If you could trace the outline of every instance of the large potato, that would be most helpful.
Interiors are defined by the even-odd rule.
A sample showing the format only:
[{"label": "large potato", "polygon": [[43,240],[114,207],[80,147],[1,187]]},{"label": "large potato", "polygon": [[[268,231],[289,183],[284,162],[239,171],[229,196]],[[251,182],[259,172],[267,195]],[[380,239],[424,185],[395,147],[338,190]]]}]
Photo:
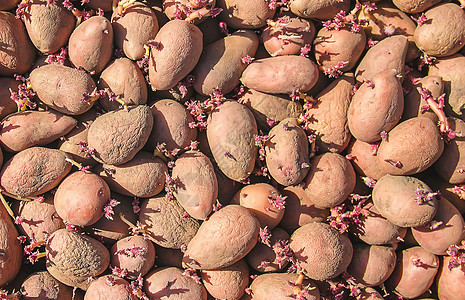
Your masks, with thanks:
[{"label": "large potato", "polygon": [[275,8],[271,8],[267,1],[257,0],[244,1],[238,0],[217,0],[217,6],[224,10],[220,13],[219,17],[231,27],[235,29],[258,29],[266,24],[266,20],[272,18],[275,13]]},{"label": "large potato", "polygon": [[22,262],[22,249],[21,244],[17,241],[18,232],[3,204],[0,207],[0,253],[3,253],[0,256],[0,286],[3,286],[14,279],[20,271]]},{"label": "large potato", "polygon": [[341,11],[347,11],[350,6],[350,1],[344,0],[290,0],[290,8],[292,12],[298,16],[305,18],[314,18],[323,20],[332,18]]}]

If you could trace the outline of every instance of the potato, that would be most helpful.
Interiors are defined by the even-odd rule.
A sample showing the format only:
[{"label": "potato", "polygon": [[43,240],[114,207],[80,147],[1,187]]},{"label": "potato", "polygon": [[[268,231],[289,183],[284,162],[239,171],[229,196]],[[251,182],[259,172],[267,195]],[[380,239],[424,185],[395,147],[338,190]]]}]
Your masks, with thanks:
[{"label": "potato", "polygon": [[239,260],[238,262],[228,267],[216,270],[201,270],[200,272],[203,284],[210,295],[218,299],[233,300],[241,299],[244,294],[249,282],[249,271],[247,263],[243,260]]},{"label": "potato", "polygon": [[116,300],[134,300],[139,299],[133,294],[131,285],[126,280],[112,275],[106,275],[93,280],[90,284],[87,290],[85,295],[84,300],[101,299],[105,299],[110,298]]},{"label": "potato", "polygon": [[66,177],[60,184],[54,196],[54,204],[57,212],[64,222],[79,226],[86,226],[94,224],[103,216],[104,212],[103,207],[110,199],[110,189],[103,179],[96,174],[77,171]]},{"label": "potato", "polygon": [[0,256],[0,286],[4,286],[6,283],[10,282],[17,276],[21,268],[23,254],[21,244],[17,241],[18,232],[3,204],[0,207],[0,253],[3,253]]},{"label": "potato", "polygon": [[160,193],[163,189],[165,185],[166,174],[168,173],[168,168],[163,160],[148,152],[140,151],[135,155],[133,159],[126,163],[118,166],[104,164],[96,168],[95,172],[107,183],[111,190],[126,196],[140,197],[145,198],[154,196]]},{"label": "potato", "polygon": [[205,95],[211,95],[217,88],[221,93],[226,94],[232,91],[240,82],[240,78],[247,65],[242,59],[248,56],[254,58],[259,44],[259,38],[252,30],[239,30],[227,36],[206,46],[193,72],[195,79],[193,85],[195,90],[199,93]]},{"label": "potato", "polygon": [[206,20],[212,20],[212,18],[207,18],[212,14],[208,13],[210,9],[214,8],[216,4],[216,0],[212,0],[195,2],[191,2],[188,0],[163,0],[162,3],[164,15],[171,20],[178,19],[187,20],[196,24],[202,24]]},{"label": "potato", "polygon": [[396,76],[397,74],[395,70],[390,70],[381,72],[373,76],[371,82],[364,82],[355,93],[350,104],[347,115],[348,125],[350,131],[355,138],[364,142],[371,143],[381,140],[381,133],[390,131],[399,121],[402,115],[404,104],[404,98],[401,84]]},{"label": "potato", "polygon": [[133,280],[137,279],[138,276],[145,276],[154,265],[156,254],[155,248],[151,241],[147,240],[142,236],[129,236],[118,241],[110,248],[110,264],[111,268],[117,267],[122,270],[127,270],[127,278]]},{"label": "potato", "polygon": [[341,155],[334,153],[326,153],[314,157],[310,162],[310,169],[308,174],[304,181],[303,187],[307,195],[315,205],[317,208],[330,208],[340,204],[344,201],[353,190],[355,186],[355,172],[349,161]]},{"label": "potato", "polygon": [[189,146],[191,141],[195,141],[197,136],[197,129],[189,126],[190,123],[194,122],[192,117],[183,105],[176,101],[168,99],[164,99],[153,103],[150,107],[154,121],[154,125],[147,142],[146,148],[149,148],[151,152],[159,145],[165,144],[164,146],[169,152],[177,149],[182,151]]},{"label": "potato", "polygon": [[[135,63],[126,58],[119,58],[111,62],[101,73],[98,85],[99,90],[103,90],[107,88],[123,101],[126,105],[142,105],[147,103],[148,94],[146,81],[142,72]],[[109,100],[108,93],[104,97],[99,97],[99,102],[105,110],[115,110],[122,105],[118,102]]]},{"label": "potato", "polygon": [[51,276],[49,272],[45,271],[40,271],[32,274],[28,276],[21,286],[21,293],[25,299],[29,300],[36,299],[54,299],[73,300],[73,289],[65,285]]},{"label": "potato", "polygon": [[253,115],[248,108],[241,104],[233,101],[227,101],[213,110],[209,116],[207,122],[207,138],[214,158],[221,171],[229,178],[236,181],[240,181],[244,180],[250,175],[253,170],[257,154],[257,147],[254,142],[254,138],[258,133],[257,126]]},{"label": "potato", "polygon": [[333,18],[335,15],[341,11],[348,11],[350,6],[350,1],[344,0],[340,1],[336,0],[290,0],[290,8],[292,12],[298,16],[305,18],[314,18],[322,20],[329,19]]},{"label": "potato", "polygon": [[171,20],[160,29],[155,38],[155,42],[159,43],[159,47],[150,51],[149,66],[149,76],[152,89],[157,90],[167,90],[173,88],[176,84],[193,70],[199,59],[203,49],[202,41],[203,35],[201,31],[194,25],[182,20]]},{"label": "potato", "polygon": [[29,70],[34,62],[35,56],[35,50],[33,45],[30,41],[27,34],[24,24],[11,13],[4,11],[0,11],[0,45],[3,45],[0,49],[0,76],[9,76],[15,74],[21,74]]},{"label": "potato", "polygon": [[0,10],[2,10],[6,11],[11,9],[15,7],[20,1],[21,0],[4,0],[0,5]]},{"label": "potato", "polygon": [[319,93],[316,98],[316,103],[311,105],[311,108],[307,109],[307,118],[311,119],[306,122],[306,126],[316,137],[315,144],[320,152],[332,152],[341,153],[347,146],[351,138],[347,123],[347,113],[351,99],[355,82],[353,74],[349,73],[340,77],[327,86],[324,90]]},{"label": "potato", "polygon": [[50,3],[45,1],[35,1],[28,6],[27,15],[24,19],[25,26],[29,37],[36,48],[41,52],[47,54],[53,53],[59,51],[62,47],[66,45],[67,41],[75,27],[76,19],[72,13],[62,5],[54,2]]},{"label": "potato", "polygon": [[1,122],[0,139],[0,143],[5,151],[10,152],[19,152],[27,148],[38,145],[40,146],[45,145],[55,140],[71,131],[76,124],[76,119],[51,110],[49,111],[24,111],[15,113],[7,116]]},{"label": "potato", "polygon": [[88,133],[88,147],[95,149],[95,153],[92,155],[97,161],[113,165],[120,165],[129,162],[146,143],[153,125],[153,117],[148,106],[140,105],[141,106],[132,107],[127,111],[121,110],[111,111],[98,117],[90,126]]},{"label": "potato", "polygon": [[381,215],[393,224],[402,227],[412,227],[425,225],[433,219],[436,213],[437,207],[437,200],[435,196],[429,196],[428,193],[432,193],[431,189],[423,182],[413,177],[403,176],[397,176],[387,175],[378,180],[373,190],[372,197],[374,205]]},{"label": "potato", "polygon": [[380,285],[391,275],[394,270],[396,259],[396,253],[392,247],[382,246],[372,246],[361,244],[355,244],[352,261],[348,267],[347,272],[354,277],[355,281],[365,286],[372,287]]},{"label": "potato", "polygon": [[440,76],[425,76],[418,81],[418,83],[414,84],[412,88],[409,93],[405,96],[404,103],[404,109],[401,121],[402,120],[405,120],[410,118],[422,116],[430,119],[437,124],[438,118],[436,114],[429,109],[427,110],[422,109],[427,103],[421,96],[418,89],[423,88],[429,90],[431,93],[432,97],[436,98],[440,97],[443,93],[445,85]]},{"label": "potato", "polygon": [[113,29],[110,22],[104,16],[94,16],[83,22],[74,30],[69,39],[68,50],[69,59],[75,67],[81,67],[91,73],[100,73],[109,62],[112,54],[113,36]]},{"label": "potato", "polygon": [[452,3],[442,3],[426,11],[425,16],[428,21],[416,28],[414,35],[414,39],[418,49],[429,55],[437,57],[444,57],[452,55],[456,53],[464,46],[465,40],[465,13],[459,5]]},{"label": "potato", "polygon": [[156,197],[145,199],[141,202],[140,208],[139,221],[147,230],[147,234],[151,237],[153,242],[165,248],[180,249],[182,245],[187,245],[195,235],[199,228],[199,224],[196,219],[183,217],[185,211],[182,207],[176,200],[168,200],[164,195]]},{"label": "potato", "polygon": [[[298,90],[300,92],[306,92],[312,88],[316,83],[318,79],[318,70],[315,63],[305,57],[294,55],[279,56],[261,59],[256,60],[249,64],[242,74],[241,81],[246,87],[265,93],[280,94],[278,93],[290,94]],[[288,75],[293,73],[293,77]]]},{"label": "potato", "polygon": [[176,159],[175,164],[172,170],[172,177],[174,181],[174,190],[173,195],[179,202],[189,215],[196,219],[205,220],[212,211],[213,207],[216,203],[218,196],[218,184],[213,166],[208,157],[199,151],[192,150],[184,153]]},{"label": "potato", "polygon": [[430,167],[442,154],[444,147],[444,143],[442,138],[435,123],[429,119],[424,117],[416,117],[405,121],[399,124],[390,131],[387,139],[382,141],[379,147],[377,154],[379,164],[382,171],[394,175],[409,175],[418,173],[423,171]]},{"label": "potato", "polygon": [[266,1],[256,0],[247,1],[233,0],[217,0],[217,6],[223,10],[219,16],[221,20],[225,21],[227,25],[235,29],[258,29],[266,25],[266,20],[273,18],[276,8],[272,8]]},{"label": "potato", "polygon": [[437,285],[438,298],[443,299],[457,300],[465,298],[465,289],[463,288],[465,285],[464,267],[463,264],[458,267],[450,269],[448,267],[451,257],[449,256],[443,256],[441,267],[438,274]]},{"label": "potato", "polygon": [[[297,281],[298,275],[294,273],[268,273],[257,276],[253,281],[250,287],[251,289],[252,299],[262,300],[269,299],[270,295],[274,295],[275,299],[292,299],[289,295],[294,294],[294,288],[292,284]],[[306,278],[302,284],[303,288],[309,286],[307,295],[305,295],[305,299],[310,300],[316,300],[320,299],[320,294],[319,290],[313,281]]]},{"label": "potato", "polygon": [[[51,108],[67,115],[77,115],[82,114],[90,109],[97,98],[90,96],[96,88],[95,82],[90,75],[82,71],[72,68],[57,64],[49,64],[33,70],[30,78],[32,87],[41,101]],[[90,99],[85,101],[82,99]]]},{"label": "potato", "polygon": [[420,247],[415,247],[402,250],[397,257],[396,266],[392,275],[386,282],[386,286],[392,289],[394,293],[404,298],[409,299],[416,298],[428,290],[432,284],[439,267],[439,260],[436,255],[432,254]]},{"label": "potato", "polygon": [[206,270],[228,267],[246,256],[255,245],[257,243],[260,225],[259,222],[248,209],[238,205],[228,205],[211,215],[209,219],[202,223],[197,233],[189,243],[183,258],[183,264],[190,268]]},{"label": "potato", "polygon": [[333,278],[341,274],[349,266],[353,253],[353,248],[352,244],[347,236],[343,235],[325,223],[308,223],[297,229],[291,236],[289,245],[294,254],[295,259],[297,263],[302,269],[303,273],[308,277],[315,280],[325,280]]},{"label": "potato", "polygon": [[355,170],[359,175],[364,176],[377,180],[387,174],[381,170],[378,162],[377,153],[378,148],[379,144],[378,142],[372,144],[361,141],[354,139],[352,139],[347,148],[347,153],[351,158],[351,162]]},{"label": "potato", "polygon": [[285,201],[276,188],[266,183],[256,183],[258,184],[245,185],[232,199],[230,204],[238,204],[249,209],[259,221],[261,228],[266,227],[271,230],[280,222],[284,214]]},{"label": "potato", "polygon": [[302,105],[297,101],[291,101],[290,97],[286,95],[275,95],[263,93],[250,88],[243,94],[242,94],[238,101],[248,107],[252,112],[259,128],[267,132],[273,125],[269,122],[279,122],[287,118],[298,118],[303,112]]},{"label": "potato", "polygon": [[407,13],[411,13],[411,14],[424,12],[425,11],[429,8],[442,1],[438,0],[417,0],[413,1],[409,0],[408,1],[404,0],[392,0],[393,4],[399,8],[401,10]]},{"label": "potato", "polygon": [[47,262],[46,260],[47,271],[57,280],[69,286],[77,287],[86,290],[89,285],[88,277],[92,276],[97,276],[106,270],[109,264],[110,258],[109,252],[105,246],[96,240],[85,235],[80,234],[74,231],[65,229],[61,229],[54,232],[49,238],[45,247]]},{"label": "potato", "polygon": [[151,299],[165,299],[170,298],[174,300],[190,299],[207,300],[207,293],[204,286],[198,283],[190,277],[183,275],[183,270],[175,267],[169,267],[167,268],[159,268],[152,271],[145,277],[143,289],[147,296]]},{"label": "potato", "polygon": [[403,75],[405,62],[408,46],[408,41],[406,37],[401,35],[396,35],[394,36],[388,37],[382,40],[374,46],[370,48],[360,62],[356,70],[355,75],[357,81],[361,82],[365,80],[372,80],[375,75],[383,71],[396,70],[396,74],[400,74]]},{"label": "potato", "polygon": [[88,0],[90,1],[86,4],[91,8],[92,8],[96,10],[99,8],[103,10],[104,12],[108,12],[112,10],[112,8],[113,0]]},{"label": "potato", "polygon": [[8,115],[17,111],[18,109],[17,104],[11,100],[10,95],[11,97],[10,89],[15,92],[18,92],[18,86],[21,83],[12,78],[6,77],[0,77],[0,119],[2,119]]},{"label": "potato", "polygon": [[413,236],[422,248],[436,255],[446,255],[447,248],[451,245],[459,244],[465,232],[464,229],[465,223],[461,214],[447,199],[441,197],[438,202],[436,215],[431,223],[418,227],[411,228]]},{"label": "potato", "polygon": [[152,9],[143,3],[137,2],[125,8],[124,13],[120,14],[118,10],[114,10],[111,19],[115,40],[115,47],[118,49],[122,49],[127,58],[133,60],[137,60],[142,58],[145,54],[144,45],[154,39],[159,29],[158,21],[156,16]]},{"label": "potato", "polygon": [[299,186],[289,186],[282,189],[282,194],[286,199],[286,208],[282,219],[279,226],[284,229],[289,233],[291,233],[299,227],[311,222],[325,222],[329,214],[329,209],[325,209],[317,208],[310,198],[308,196],[303,188]]}]

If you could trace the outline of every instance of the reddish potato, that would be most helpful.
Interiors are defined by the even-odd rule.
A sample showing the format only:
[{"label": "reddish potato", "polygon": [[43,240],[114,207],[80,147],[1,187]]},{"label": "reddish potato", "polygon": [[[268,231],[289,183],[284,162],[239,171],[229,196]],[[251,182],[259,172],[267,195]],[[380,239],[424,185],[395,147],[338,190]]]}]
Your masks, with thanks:
[{"label": "reddish potato", "polygon": [[217,6],[223,10],[220,14],[219,17],[231,27],[235,29],[257,29],[266,25],[266,20],[273,17],[276,9],[271,7],[267,2],[259,0],[244,1],[238,0],[217,0]]},{"label": "reddish potato", "polygon": [[247,263],[243,260],[241,260],[228,267],[216,270],[201,270],[201,277],[204,285],[209,294],[217,299],[234,300],[240,299],[244,294],[249,282],[249,271]]},{"label": "reddish potato", "polygon": [[377,180],[388,173],[382,171],[379,165],[377,155],[377,151],[379,146],[379,142],[374,143],[372,144],[357,140],[353,139],[350,143],[347,149],[347,153],[351,158],[351,162],[355,170],[359,175],[368,177]]},{"label": "reddish potato", "polygon": [[443,258],[441,266],[437,280],[437,290],[439,299],[457,300],[465,298],[465,267],[462,263],[459,267],[452,268],[448,268],[451,258],[450,256],[443,256]]},{"label": "reddish potato", "polygon": [[[286,274],[288,273],[269,273],[260,275],[254,279],[250,287],[251,289],[252,299],[269,299],[271,294],[278,299],[293,299],[288,296],[295,292],[294,288],[292,284],[298,280],[298,275],[294,273]],[[305,278],[301,286],[308,287],[308,293],[305,294],[305,299],[310,300],[320,300],[320,293],[318,288],[313,281]]]},{"label": "reddish potato", "polygon": [[212,0],[195,2],[190,2],[190,0],[163,0],[162,3],[164,15],[171,20],[174,19],[179,19],[186,20],[195,24],[203,24],[207,20],[212,20],[212,18],[207,18],[212,14],[208,12],[216,6],[216,0]]},{"label": "reddish potato", "polygon": [[18,109],[17,104],[9,97],[11,96],[10,89],[14,92],[18,92],[18,87],[20,82],[12,78],[6,77],[0,77],[0,119],[2,119],[8,115],[17,111]]},{"label": "reddish potato", "polygon": [[350,6],[350,1],[344,0],[290,0],[290,8],[292,12],[298,16],[305,18],[314,18],[323,20],[332,18],[341,11],[347,11]]},{"label": "reddish potato", "polygon": [[437,115],[430,110],[424,110],[423,107],[427,104],[424,98],[420,94],[420,89],[426,89],[431,92],[431,96],[435,98],[440,97],[443,93],[445,85],[441,77],[437,76],[426,76],[421,78],[417,83],[413,85],[411,91],[405,96],[404,107],[402,118],[404,120],[415,117],[423,116],[424,117],[430,118],[433,122],[437,123],[438,119]]},{"label": "reddish potato", "polygon": [[40,271],[32,274],[28,276],[21,286],[21,292],[23,299],[27,300],[40,299],[54,299],[73,300],[73,289],[69,287],[57,280],[46,271]]},{"label": "reddish potato", "polygon": [[115,276],[110,275],[106,275],[96,279],[92,281],[87,290],[85,295],[84,300],[102,299],[125,300],[134,300],[138,299],[133,293],[132,287],[130,285],[126,280]]},{"label": "reddish potato", "polygon": [[3,253],[0,256],[0,286],[3,286],[14,279],[21,269],[22,257],[22,247],[18,240],[18,232],[3,204],[0,207],[0,253]]}]

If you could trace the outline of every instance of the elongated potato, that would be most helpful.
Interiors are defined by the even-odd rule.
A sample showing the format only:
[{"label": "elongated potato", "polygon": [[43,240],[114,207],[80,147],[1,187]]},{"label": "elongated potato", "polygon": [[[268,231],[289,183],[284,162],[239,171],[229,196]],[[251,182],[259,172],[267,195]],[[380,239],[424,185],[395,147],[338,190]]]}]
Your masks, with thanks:
[{"label": "elongated potato", "polygon": [[0,255],[0,286],[3,286],[14,279],[21,269],[22,257],[23,256],[21,244],[17,241],[18,232],[13,223],[10,216],[4,206],[5,205],[0,205],[0,251],[3,255]]}]

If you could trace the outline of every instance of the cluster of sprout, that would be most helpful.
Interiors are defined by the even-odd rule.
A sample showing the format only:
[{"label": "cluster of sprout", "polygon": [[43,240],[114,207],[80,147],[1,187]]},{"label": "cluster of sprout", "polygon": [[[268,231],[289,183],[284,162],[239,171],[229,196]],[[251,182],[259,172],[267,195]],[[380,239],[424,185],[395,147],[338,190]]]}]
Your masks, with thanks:
[{"label": "cluster of sprout", "polygon": [[371,196],[361,196],[357,194],[350,194],[348,198],[350,202],[350,205],[343,203],[340,205],[334,207],[330,209],[331,215],[327,218],[331,227],[339,231],[341,234],[347,232],[351,226],[361,226],[363,223],[363,218],[368,216],[369,212],[365,207],[366,202]]},{"label": "cluster of sprout", "polygon": [[449,246],[447,251],[446,252],[450,257],[449,263],[448,265],[448,269],[451,270],[454,268],[460,267],[464,262],[465,264],[465,240],[462,240],[461,244],[459,245],[453,245]]},{"label": "cluster of sprout", "polygon": [[27,79],[20,75],[15,75],[15,79],[21,83],[18,86],[18,92],[14,91],[10,88],[9,90],[10,94],[10,99],[14,101],[17,105],[19,111],[24,111],[28,109],[36,109],[36,103],[32,101],[36,94],[32,90],[29,79]]},{"label": "cluster of sprout", "polygon": [[441,196],[440,195],[439,191],[437,192],[430,192],[423,187],[423,185],[419,184],[415,193],[416,194],[416,198],[414,200],[416,204],[420,205],[425,204],[433,200],[434,199],[436,199]]}]

